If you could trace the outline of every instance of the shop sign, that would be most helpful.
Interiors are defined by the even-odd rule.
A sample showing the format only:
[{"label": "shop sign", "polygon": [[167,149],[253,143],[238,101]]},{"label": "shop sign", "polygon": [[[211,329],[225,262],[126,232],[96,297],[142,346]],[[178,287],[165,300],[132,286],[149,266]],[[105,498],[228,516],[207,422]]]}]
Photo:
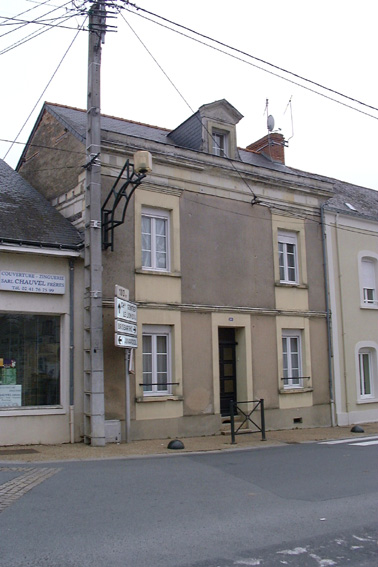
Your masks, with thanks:
[{"label": "shop sign", "polygon": [[17,407],[21,406],[21,401],[22,385],[0,385],[0,407]]},{"label": "shop sign", "polygon": [[31,293],[54,294],[65,294],[65,276],[57,274],[36,273],[2,270],[0,273],[0,290]]}]

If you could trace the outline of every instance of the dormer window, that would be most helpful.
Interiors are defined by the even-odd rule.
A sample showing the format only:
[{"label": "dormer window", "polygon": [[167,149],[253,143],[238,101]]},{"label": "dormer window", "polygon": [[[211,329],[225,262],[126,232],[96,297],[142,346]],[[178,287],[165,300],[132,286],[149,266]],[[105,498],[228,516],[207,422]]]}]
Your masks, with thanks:
[{"label": "dormer window", "polygon": [[228,133],[215,130],[213,130],[212,135],[213,144],[212,147],[212,153],[217,156],[224,157],[228,157]]},{"label": "dormer window", "polygon": [[212,103],[201,106],[197,112],[168,134],[169,140],[178,146],[207,153],[214,156],[225,157],[232,159],[238,159],[238,155],[236,137],[236,125],[243,116],[229,103],[223,99]]}]

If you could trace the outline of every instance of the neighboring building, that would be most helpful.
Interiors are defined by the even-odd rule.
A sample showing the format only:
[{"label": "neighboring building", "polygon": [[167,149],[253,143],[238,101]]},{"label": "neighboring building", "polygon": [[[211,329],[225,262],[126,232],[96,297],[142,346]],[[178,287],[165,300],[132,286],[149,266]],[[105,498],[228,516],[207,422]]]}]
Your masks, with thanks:
[{"label": "neighboring building", "polygon": [[[331,423],[327,342],[326,302],[320,209],[333,194],[333,182],[287,167],[284,162],[284,138],[274,132],[243,150],[236,145],[236,125],[243,116],[226,101],[222,100],[201,107],[194,115],[172,131],[107,116],[102,116],[102,197],[104,201],[125,162],[137,150],[148,150],[153,156],[153,171],[134,193],[123,224],[114,231],[114,252],[109,248],[103,251],[103,303],[106,419],[125,421],[125,372],[123,351],[114,346],[114,285],[118,284],[130,290],[130,299],[138,304],[138,348],[135,352],[135,373],[132,377],[131,435],[133,439],[219,433],[222,420],[228,414],[230,399],[242,401],[265,399],[267,429],[323,426]],[[18,171],[78,228],[84,229],[85,157],[86,111],[45,103],[19,163]]]},{"label": "neighboring building", "polygon": [[378,191],[335,182],[335,196],[327,202],[324,208],[324,220],[327,248],[330,300],[332,323],[333,364],[336,420],[339,426],[372,421],[378,421]]},{"label": "neighboring building", "polygon": [[0,445],[67,442],[80,440],[83,413],[82,360],[83,339],[82,306],[82,262],[80,250],[82,246],[82,235],[48,203],[44,197],[3,161],[0,160],[0,405]]}]

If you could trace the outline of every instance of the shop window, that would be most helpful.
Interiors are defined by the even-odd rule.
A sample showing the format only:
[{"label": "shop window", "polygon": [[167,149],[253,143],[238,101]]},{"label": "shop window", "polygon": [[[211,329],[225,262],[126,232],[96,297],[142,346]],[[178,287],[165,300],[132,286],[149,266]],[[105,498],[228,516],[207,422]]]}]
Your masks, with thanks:
[{"label": "shop window", "polygon": [[8,314],[1,314],[0,319],[0,408],[40,406],[55,406],[60,404],[60,316]]}]

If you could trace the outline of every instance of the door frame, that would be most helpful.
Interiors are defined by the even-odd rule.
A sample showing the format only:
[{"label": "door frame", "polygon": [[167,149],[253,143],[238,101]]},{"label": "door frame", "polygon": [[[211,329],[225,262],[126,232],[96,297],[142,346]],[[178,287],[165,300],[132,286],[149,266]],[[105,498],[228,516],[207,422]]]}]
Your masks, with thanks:
[{"label": "door frame", "polygon": [[215,312],[211,314],[212,357],[213,387],[213,402],[214,414],[220,414],[220,388],[219,365],[219,338],[218,331],[219,327],[235,327],[236,340],[238,343],[236,355],[237,365],[237,389],[239,398],[249,400],[253,399],[252,349],[251,328],[251,316],[247,314]]},{"label": "door frame", "polygon": [[[220,392],[220,412],[222,417],[230,416],[230,404],[231,400],[235,402],[237,401],[237,369],[236,348],[238,344],[235,335],[236,335],[234,327],[218,327],[218,334],[219,364],[219,378],[220,382],[219,386]],[[222,392],[225,380],[233,381],[233,392],[230,393]],[[231,376],[224,377],[224,368],[225,364],[232,365],[232,372]],[[223,354],[225,348],[230,348],[232,353],[232,357],[225,361]],[[220,336],[222,330],[225,330],[229,331],[231,336],[227,339],[222,339]]]}]

